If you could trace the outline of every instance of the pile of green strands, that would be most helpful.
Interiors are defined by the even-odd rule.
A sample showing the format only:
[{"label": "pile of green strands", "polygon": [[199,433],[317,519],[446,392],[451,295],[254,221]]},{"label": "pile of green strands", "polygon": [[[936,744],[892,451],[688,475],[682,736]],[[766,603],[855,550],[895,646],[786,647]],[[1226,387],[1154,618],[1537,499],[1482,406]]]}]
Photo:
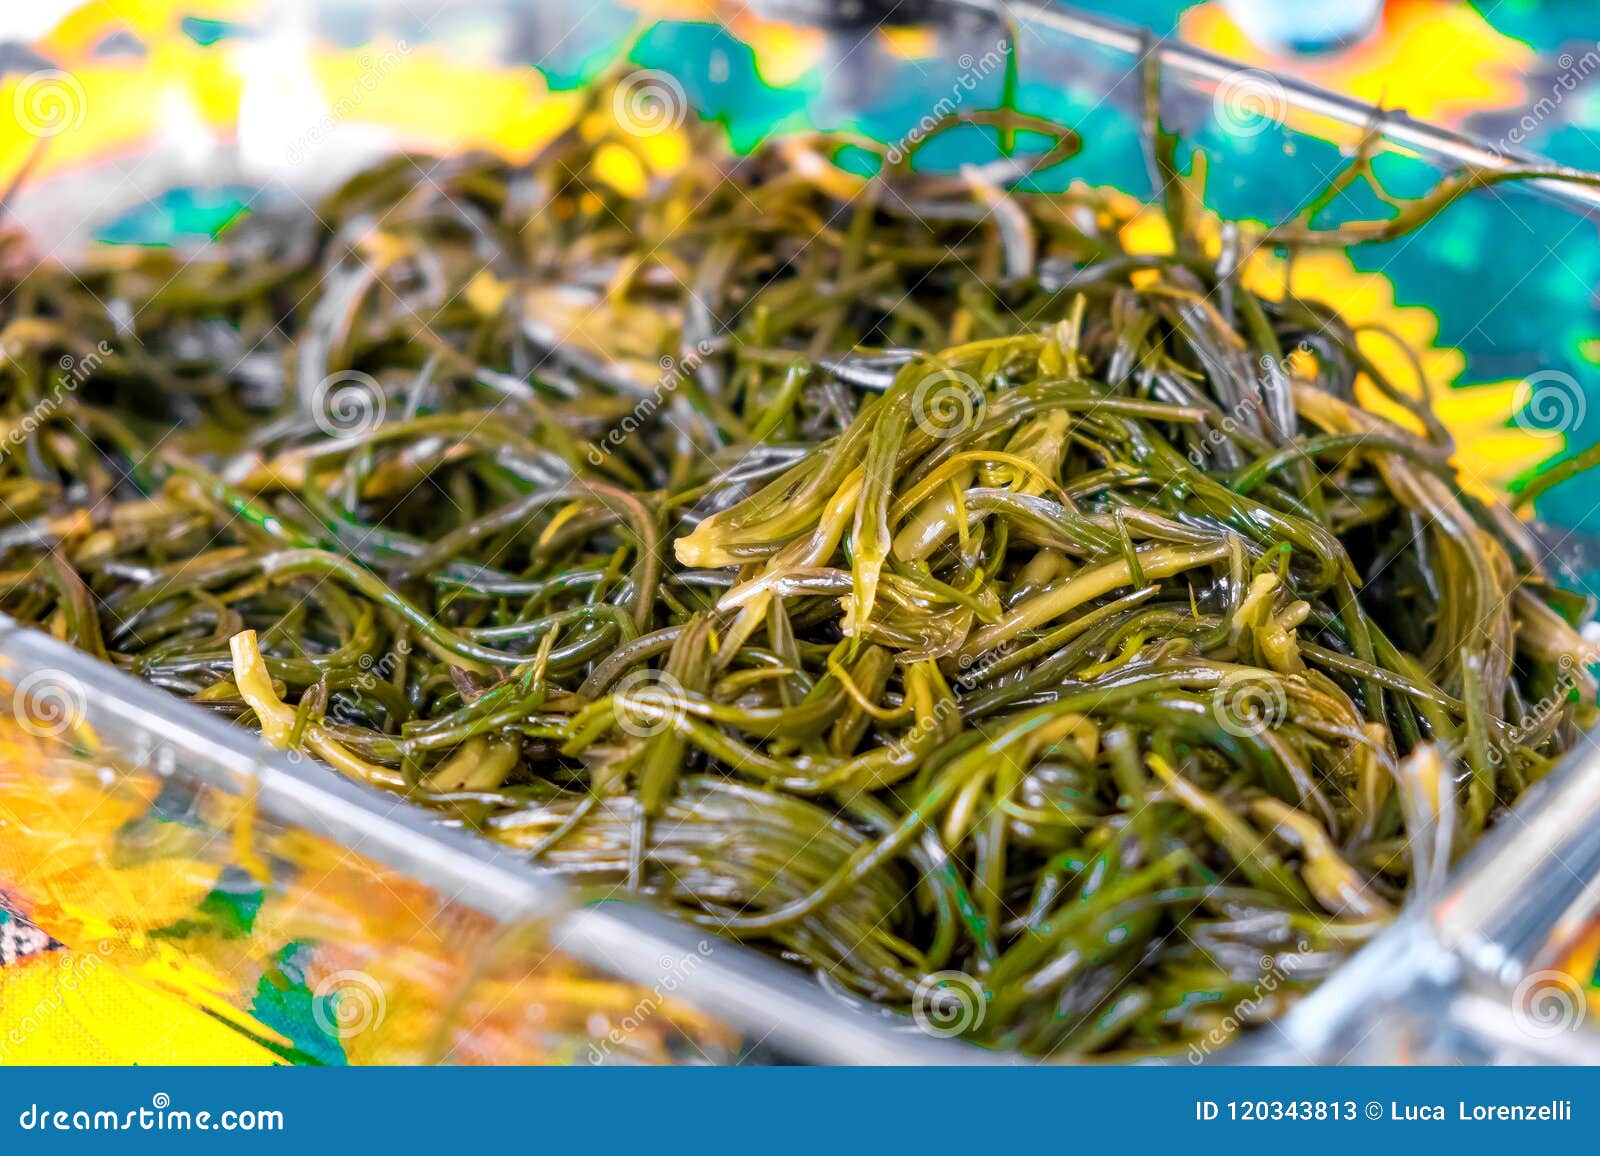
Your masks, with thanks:
[{"label": "pile of green strands", "polygon": [[[573,130],[521,167],[486,157],[393,159],[356,177],[309,212],[259,212],[198,251],[112,250],[70,271],[8,257],[0,324],[6,452],[0,462],[0,609],[360,780],[395,790],[604,894],[637,894],[813,971],[842,997],[917,1015],[931,1030],[1044,1057],[1173,1055],[1279,1012],[1442,874],[1581,734],[1596,700],[1580,630],[1589,606],[1548,581],[1524,524],[1458,485],[1449,438],[1408,384],[1385,381],[1339,316],[1317,302],[1252,294],[1237,275],[1245,248],[1383,239],[1502,174],[1460,173],[1389,221],[1224,233],[1221,260],[1195,239],[1193,198],[1155,134],[1175,252],[1134,256],[1117,241],[1130,209],[1081,185],[1054,196],[1012,191],[1018,179],[1075,151],[1073,135],[1007,112],[966,118],[996,131],[1049,135],[1046,152],[932,176],[899,161],[864,181],[832,163],[852,138],[795,136],[740,158],[691,125],[691,162],[638,197],[616,193],[594,169],[594,134]],[[1353,404],[1357,377],[1416,412],[1419,436]]]}]

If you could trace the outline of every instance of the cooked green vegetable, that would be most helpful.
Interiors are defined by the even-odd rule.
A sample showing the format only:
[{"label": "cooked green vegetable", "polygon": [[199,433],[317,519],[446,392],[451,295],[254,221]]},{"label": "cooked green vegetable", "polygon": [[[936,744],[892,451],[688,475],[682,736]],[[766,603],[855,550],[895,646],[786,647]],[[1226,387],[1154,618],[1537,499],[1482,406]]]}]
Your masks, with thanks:
[{"label": "cooked green vegetable", "polygon": [[[482,157],[394,160],[357,177],[308,215],[258,214],[195,255],[153,250],[14,279],[0,305],[6,455],[0,463],[0,608],[358,778],[411,796],[590,885],[634,890],[821,973],[833,987],[987,1043],[1042,1055],[1178,1052],[1277,1011],[1421,891],[1578,737],[1596,702],[1579,627],[1590,607],[1549,583],[1523,524],[1461,489],[1444,429],[1360,353],[1352,329],[1322,304],[1257,296],[1240,280],[1238,243],[1314,243],[1309,218],[1206,254],[1164,134],[1153,134],[1179,240],[1169,256],[1130,254],[1117,238],[1129,210],[1091,189],[1050,196],[1009,191],[1019,177],[1078,148],[1074,135],[1013,113],[967,119],[1055,142],[1048,153],[941,176],[912,172],[909,156],[862,181],[833,165],[844,137],[796,137],[736,159],[694,128],[693,161],[640,198],[612,191],[590,134],[573,131],[522,168]],[[1358,375],[1417,413],[1419,436],[1353,404]],[[1466,173],[1400,214],[1420,220],[1485,178]],[[1334,230],[1338,243],[1392,230],[1376,223]]]}]

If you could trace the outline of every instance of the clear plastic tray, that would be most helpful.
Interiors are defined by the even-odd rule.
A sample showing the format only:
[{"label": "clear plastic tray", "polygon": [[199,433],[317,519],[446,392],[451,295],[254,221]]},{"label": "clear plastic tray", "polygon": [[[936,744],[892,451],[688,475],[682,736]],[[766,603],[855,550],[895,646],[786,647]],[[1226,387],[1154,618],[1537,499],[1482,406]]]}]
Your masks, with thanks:
[{"label": "clear plastic tray", "polygon": [[[1137,140],[1142,103],[1140,60],[1151,51],[1161,60],[1163,119],[1210,159],[1209,203],[1224,219],[1283,220],[1313,196],[1366,130],[1381,134],[1379,168],[1394,191],[1411,192],[1463,163],[1504,164],[1503,149],[1175,44],[1153,44],[1118,24],[1048,6],[925,1],[912,24],[874,26],[807,2],[738,7],[729,24],[662,19],[639,39],[628,34],[638,16],[619,5],[233,1],[133,21],[94,3],[36,42],[5,103],[33,119],[24,134],[0,135],[0,158],[14,171],[34,139],[49,137],[13,214],[60,261],[102,242],[197,244],[240,209],[299,204],[386,151],[490,148],[525,156],[560,120],[571,92],[621,53],[658,74],[670,101],[723,124],[738,149],[795,128],[847,128],[889,142],[915,141],[939,112],[997,106],[1012,87],[1016,107],[1076,127],[1087,147],[1053,176],[1114,187],[1145,201],[1151,192]],[[1003,1059],[853,1007],[790,968],[636,903],[584,905],[553,878],[407,803],[347,782],[323,766],[269,751],[249,735],[33,631],[8,624],[0,634],[2,673],[17,688],[62,685],[103,755],[133,769],[253,800],[255,823],[302,830],[419,882],[442,903],[477,911],[503,929],[533,929],[517,953],[560,948],[582,966],[703,1009],[713,1058],[771,1056],[826,1062],[984,1062]],[[1289,1062],[1600,1059],[1600,1039],[1583,1026],[1589,990],[1570,971],[1600,899],[1600,760],[1586,746],[1506,817],[1438,895],[1418,897],[1398,921],[1285,1017],[1198,1060]],[[1581,352],[1600,252],[1593,190],[1519,185],[1467,197],[1410,238],[1306,262],[1321,297],[1368,300],[1426,353],[1429,371],[1460,386],[1443,400],[1469,426],[1462,466],[1492,489],[1549,457],[1600,439],[1600,405],[1588,405],[1593,372]],[[1580,483],[1567,483],[1540,501],[1557,561],[1577,584],[1593,579],[1579,534],[1600,528]],[[1572,407],[1558,431],[1527,413],[1527,380],[1571,382]],[[935,166],[986,158],[939,144],[922,159]],[[1353,218],[1379,213],[1378,203],[1346,198],[1333,211]]]}]

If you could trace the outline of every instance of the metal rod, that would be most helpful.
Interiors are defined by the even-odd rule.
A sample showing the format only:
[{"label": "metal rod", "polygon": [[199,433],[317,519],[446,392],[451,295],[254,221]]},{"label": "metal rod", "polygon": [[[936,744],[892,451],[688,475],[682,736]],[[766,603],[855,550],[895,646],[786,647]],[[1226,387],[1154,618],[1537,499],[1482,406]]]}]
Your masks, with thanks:
[{"label": "metal rod", "polygon": [[[1507,168],[1518,162],[1549,162],[1530,153],[1502,148],[1484,140],[1415,119],[1402,110],[1389,110],[1331,91],[1287,74],[1259,68],[1175,40],[1151,38],[1147,32],[1118,20],[1035,0],[945,0],[951,7],[971,11],[1019,28],[1032,24],[1063,36],[1140,57],[1150,49],[1164,71],[1219,83],[1245,70],[1270,75],[1291,107],[1359,129],[1380,131],[1389,140],[1460,164],[1489,168]],[[1554,181],[1538,180],[1525,183],[1557,199],[1581,205],[1586,213],[1600,208],[1600,189]]]}]

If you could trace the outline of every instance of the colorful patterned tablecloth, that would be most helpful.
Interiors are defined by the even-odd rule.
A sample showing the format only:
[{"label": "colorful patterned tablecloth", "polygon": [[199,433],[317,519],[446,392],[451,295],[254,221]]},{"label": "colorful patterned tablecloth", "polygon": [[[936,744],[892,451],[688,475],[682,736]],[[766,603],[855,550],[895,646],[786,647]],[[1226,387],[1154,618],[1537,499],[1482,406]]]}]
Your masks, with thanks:
[{"label": "colorful patterned tablecloth", "polygon": [[60,700],[30,698],[7,687],[1,698],[22,710],[0,721],[0,1064],[396,1064],[727,1062],[742,1055],[736,1036],[672,998],[674,990],[704,961],[693,952],[664,964],[661,981],[647,989],[599,975],[552,948],[546,924],[506,926],[344,847],[259,815],[252,801],[107,760]]}]

